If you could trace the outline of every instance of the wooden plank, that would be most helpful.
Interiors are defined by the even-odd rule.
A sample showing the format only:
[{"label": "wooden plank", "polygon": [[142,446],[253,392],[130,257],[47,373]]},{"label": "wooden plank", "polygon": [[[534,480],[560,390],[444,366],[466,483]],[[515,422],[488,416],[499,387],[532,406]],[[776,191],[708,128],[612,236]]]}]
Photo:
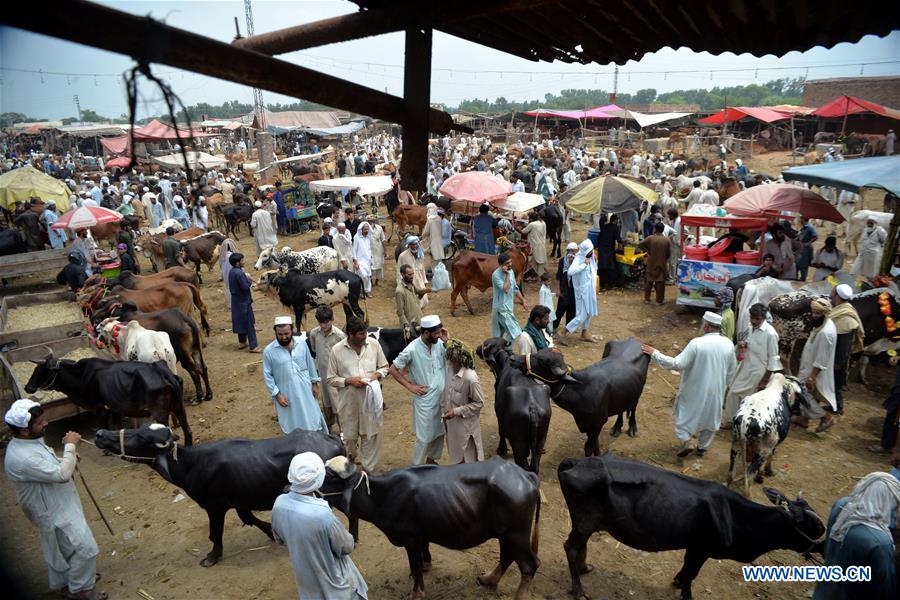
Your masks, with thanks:
[{"label": "wooden plank", "polygon": [[68,250],[64,249],[29,252],[0,257],[0,277],[9,278],[27,274],[60,269],[68,263]]}]

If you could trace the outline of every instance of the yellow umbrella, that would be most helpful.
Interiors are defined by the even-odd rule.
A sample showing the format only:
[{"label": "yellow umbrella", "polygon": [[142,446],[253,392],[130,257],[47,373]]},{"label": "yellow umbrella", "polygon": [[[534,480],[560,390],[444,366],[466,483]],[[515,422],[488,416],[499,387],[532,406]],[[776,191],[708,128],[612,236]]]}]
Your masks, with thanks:
[{"label": "yellow umbrella", "polygon": [[29,165],[25,166],[15,169],[0,176],[0,206],[11,209],[16,201],[26,202],[33,197],[37,197],[44,201],[54,200],[60,213],[69,208],[70,191],[67,185],[61,180],[51,177]]},{"label": "yellow umbrella", "polygon": [[611,176],[602,176],[585,181],[577,185],[560,195],[560,203],[569,211],[587,214],[604,213],[617,213],[632,209],[639,210],[642,201],[646,200],[653,205],[657,200],[657,193],[639,182],[621,177]]}]

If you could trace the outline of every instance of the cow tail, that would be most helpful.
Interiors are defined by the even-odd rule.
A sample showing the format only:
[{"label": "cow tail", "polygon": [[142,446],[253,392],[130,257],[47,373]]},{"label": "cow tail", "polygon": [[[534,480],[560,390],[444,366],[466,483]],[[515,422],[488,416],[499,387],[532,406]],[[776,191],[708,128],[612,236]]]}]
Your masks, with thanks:
[{"label": "cow tail", "polygon": [[531,539],[531,549],[534,554],[538,553],[540,537],[539,526],[541,504],[540,489],[539,490],[540,483],[538,480],[538,492],[536,500],[536,504],[534,522]]},{"label": "cow tail", "polygon": [[193,297],[193,301],[198,310],[200,315],[201,325],[207,337],[210,335],[210,327],[207,318],[207,310],[202,298],[200,291],[196,286],[191,285],[191,289]]}]

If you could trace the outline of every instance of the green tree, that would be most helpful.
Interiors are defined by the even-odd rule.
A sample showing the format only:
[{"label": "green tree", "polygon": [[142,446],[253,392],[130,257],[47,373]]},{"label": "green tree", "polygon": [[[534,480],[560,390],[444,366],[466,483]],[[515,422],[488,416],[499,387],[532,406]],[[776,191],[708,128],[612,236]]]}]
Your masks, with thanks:
[{"label": "green tree", "polygon": [[648,104],[653,103],[657,96],[657,90],[650,88],[638,90],[634,95],[633,100],[634,103],[643,104]]}]

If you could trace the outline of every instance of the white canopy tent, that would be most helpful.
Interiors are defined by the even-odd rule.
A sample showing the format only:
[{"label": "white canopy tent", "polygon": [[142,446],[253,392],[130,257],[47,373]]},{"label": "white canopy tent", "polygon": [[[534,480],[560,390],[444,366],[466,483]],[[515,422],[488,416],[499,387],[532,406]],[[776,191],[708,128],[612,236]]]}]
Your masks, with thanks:
[{"label": "white canopy tent", "polygon": [[628,113],[628,118],[631,118],[635,120],[641,128],[652,125],[662,123],[668,121],[682,118],[690,115],[694,113],[681,112],[659,113],[657,114],[641,113],[633,111],[623,111]]},{"label": "white canopy tent", "polygon": [[314,192],[356,190],[362,195],[377,195],[385,193],[392,188],[391,176],[360,176],[358,177],[347,177],[325,180],[313,181],[309,183],[310,190]]},{"label": "white canopy tent", "polygon": [[[196,169],[198,165],[205,169],[224,167],[228,163],[227,159],[214,156],[204,152],[186,152],[187,160],[191,169]],[[184,159],[181,153],[174,153],[168,155],[153,157],[153,161],[170,170],[181,169],[185,167]]]}]

